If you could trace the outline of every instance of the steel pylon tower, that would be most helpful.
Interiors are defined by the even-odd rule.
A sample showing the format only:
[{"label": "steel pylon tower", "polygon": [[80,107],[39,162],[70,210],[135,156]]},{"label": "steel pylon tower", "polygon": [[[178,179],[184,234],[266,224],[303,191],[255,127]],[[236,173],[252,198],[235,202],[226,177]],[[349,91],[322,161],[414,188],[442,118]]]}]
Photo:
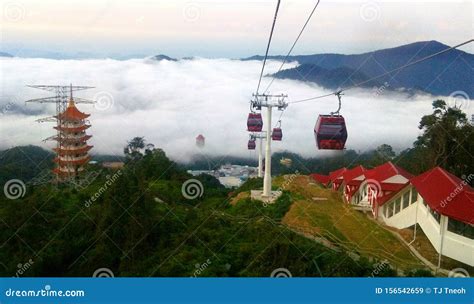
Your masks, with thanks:
[{"label": "steel pylon tower", "polygon": [[262,197],[271,197],[271,130],[272,112],[273,108],[277,108],[278,110],[282,111],[289,105],[285,100],[288,96],[284,94],[277,95],[261,94],[253,94],[254,100],[251,101],[252,107],[260,110],[263,106],[267,108],[267,113],[264,125],[264,129],[266,129],[266,133],[265,162],[264,180]]},{"label": "steel pylon tower", "polygon": [[[42,141],[54,140],[58,141],[56,147],[58,152],[60,148],[62,143],[61,133],[60,128],[62,123],[60,114],[66,110],[68,104],[69,98],[72,98],[73,91],[78,91],[90,89],[95,88],[90,86],[74,86],[71,84],[69,85],[27,85],[27,87],[38,89],[51,92],[55,94],[54,96],[27,100],[26,103],[54,103],[56,110],[56,115],[39,119],[38,118],[37,122],[56,122],[57,135],[48,137]],[[75,97],[74,98],[74,103],[90,104],[94,104],[96,101]],[[59,175],[57,175],[56,183],[59,183]],[[59,151],[58,154],[59,157]]]}]

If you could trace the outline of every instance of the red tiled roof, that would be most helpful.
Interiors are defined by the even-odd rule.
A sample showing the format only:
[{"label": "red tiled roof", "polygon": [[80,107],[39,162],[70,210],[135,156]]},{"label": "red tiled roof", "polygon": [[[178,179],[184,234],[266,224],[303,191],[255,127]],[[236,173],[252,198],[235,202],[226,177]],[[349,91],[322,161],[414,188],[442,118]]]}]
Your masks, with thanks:
[{"label": "red tiled roof", "polygon": [[58,115],[61,120],[65,120],[69,119],[76,120],[81,120],[86,118],[90,116],[90,115],[79,111],[72,100],[71,99],[68,106],[64,112]]},{"label": "red tiled roof", "polygon": [[381,196],[377,196],[376,201],[378,206],[382,206],[383,205],[394,196],[401,190],[406,187],[409,183],[410,182],[408,182],[404,184],[390,183],[383,183],[381,184],[381,188],[383,192],[390,192],[386,194],[382,194]]},{"label": "red tiled roof", "polygon": [[89,162],[91,158],[92,157],[88,156],[86,158],[70,160],[60,160],[58,157],[54,158],[54,162],[55,162],[62,166],[63,165],[68,164],[79,165],[83,165]]},{"label": "red tiled roof", "polygon": [[381,183],[389,178],[394,176],[396,175],[400,175],[406,178],[407,179],[414,177],[412,174],[400,167],[395,165],[391,162],[387,162],[370,170],[367,170],[364,174],[367,179],[372,179],[377,181]]},{"label": "red tiled roof", "polygon": [[342,178],[342,174],[347,170],[345,167],[331,172],[329,174],[330,181],[333,182],[337,179],[340,178]]},{"label": "red tiled roof", "polygon": [[94,146],[87,145],[85,146],[83,146],[76,149],[53,148],[53,151],[58,152],[59,152],[60,155],[68,155],[81,154],[89,151]]},{"label": "red tiled roof", "polygon": [[311,177],[318,182],[324,185],[325,187],[330,181],[330,177],[328,175],[324,175],[315,173],[314,174],[310,174],[310,178]]},{"label": "red tiled roof", "polygon": [[474,189],[469,186],[466,182],[453,175],[439,167],[436,167],[424,173],[409,180],[410,181],[424,200],[432,209],[441,214],[462,222],[470,224],[474,224]]},{"label": "red tiled roof", "polygon": [[91,127],[90,125],[84,125],[86,124],[76,127],[65,127],[59,126],[61,127],[55,126],[54,129],[72,133],[79,132],[83,131]]},{"label": "red tiled roof", "polygon": [[359,166],[353,168],[345,171],[342,176],[343,176],[343,179],[346,184],[350,181],[364,174],[365,169],[363,166],[359,165]]}]

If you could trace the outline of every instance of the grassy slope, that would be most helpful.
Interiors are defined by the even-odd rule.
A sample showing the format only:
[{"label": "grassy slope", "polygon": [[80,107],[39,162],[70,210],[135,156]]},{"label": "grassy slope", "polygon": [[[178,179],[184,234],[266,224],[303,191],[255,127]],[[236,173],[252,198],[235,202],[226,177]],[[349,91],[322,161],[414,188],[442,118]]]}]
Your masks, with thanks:
[{"label": "grassy slope", "polygon": [[[407,247],[390,232],[362,213],[351,208],[342,202],[340,194],[315,184],[306,176],[299,176],[290,181],[281,177],[276,179],[275,184],[284,185],[285,190],[289,190],[295,197],[295,201],[283,219],[283,223],[291,229],[312,237],[322,237],[338,247],[365,257],[389,261],[391,265],[402,270],[406,270],[424,267],[422,263],[411,253]],[[312,198],[324,198],[328,200],[316,200]]]}]

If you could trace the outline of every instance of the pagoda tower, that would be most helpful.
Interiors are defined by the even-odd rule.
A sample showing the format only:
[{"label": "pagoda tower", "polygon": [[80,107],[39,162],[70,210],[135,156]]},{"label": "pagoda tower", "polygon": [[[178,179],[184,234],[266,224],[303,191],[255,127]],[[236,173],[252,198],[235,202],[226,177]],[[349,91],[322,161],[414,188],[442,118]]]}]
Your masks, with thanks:
[{"label": "pagoda tower", "polygon": [[53,171],[57,176],[57,181],[64,181],[76,178],[77,175],[84,171],[84,167],[90,160],[88,153],[92,147],[86,143],[92,136],[86,134],[86,130],[91,126],[87,119],[90,115],[79,111],[76,106],[72,94],[72,86],[70,92],[70,96],[67,108],[56,116],[58,126],[54,127],[57,131],[57,136],[54,138],[57,142],[57,146],[53,149],[57,155],[55,159],[57,166]]}]

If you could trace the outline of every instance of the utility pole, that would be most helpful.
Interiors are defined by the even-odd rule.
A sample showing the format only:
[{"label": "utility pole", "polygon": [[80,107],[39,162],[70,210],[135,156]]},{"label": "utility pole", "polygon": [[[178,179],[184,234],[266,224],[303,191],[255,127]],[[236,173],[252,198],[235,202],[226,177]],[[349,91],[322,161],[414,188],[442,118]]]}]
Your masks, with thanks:
[{"label": "utility pole", "polygon": [[257,109],[261,109],[263,107],[267,107],[267,113],[264,125],[264,129],[267,130],[266,135],[265,160],[265,167],[263,189],[262,197],[271,197],[271,132],[272,128],[271,124],[272,120],[272,112],[274,107],[281,111],[282,111],[289,105],[284,101],[287,96],[283,94],[277,95],[257,94],[253,94],[255,100],[252,101],[252,106]]}]

